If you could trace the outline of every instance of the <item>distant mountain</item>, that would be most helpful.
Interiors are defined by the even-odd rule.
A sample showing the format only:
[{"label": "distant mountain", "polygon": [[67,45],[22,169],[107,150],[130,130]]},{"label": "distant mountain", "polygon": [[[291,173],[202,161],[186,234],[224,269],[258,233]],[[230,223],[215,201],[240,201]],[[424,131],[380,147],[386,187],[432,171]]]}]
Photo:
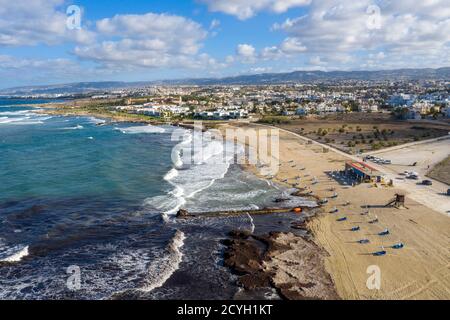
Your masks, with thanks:
[{"label": "distant mountain", "polygon": [[208,78],[202,79],[191,79],[183,80],[165,81],[166,83],[177,84],[213,85],[215,84],[224,85],[239,84],[243,85],[250,84],[275,84],[288,83],[311,82],[322,82],[349,80],[364,80],[371,81],[394,80],[418,80],[422,79],[427,80],[450,80],[450,67],[445,68],[433,69],[404,69],[392,70],[370,71],[332,71],[328,72],[320,71],[298,71],[287,73],[270,73],[251,75],[245,75],[215,79]]},{"label": "distant mountain", "polygon": [[116,89],[134,88],[150,85],[253,85],[272,84],[295,83],[328,82],[347,80],[364,80],[368,81],[397,80],[450,80],[450,67],[445,68],[431,69],[405,69],[391,70],[369,71],[332,71],[328,72],[320,71],[298,71],[287,73],[271,73],[248,75],[220,78],[211,78],[189,79],[156,81],[144,82],[83,82],[57,85],[37,86],[19,87],[0,90],[0,95],[25,95],[48,94],[77,94],[98,93],[105,92]]}]

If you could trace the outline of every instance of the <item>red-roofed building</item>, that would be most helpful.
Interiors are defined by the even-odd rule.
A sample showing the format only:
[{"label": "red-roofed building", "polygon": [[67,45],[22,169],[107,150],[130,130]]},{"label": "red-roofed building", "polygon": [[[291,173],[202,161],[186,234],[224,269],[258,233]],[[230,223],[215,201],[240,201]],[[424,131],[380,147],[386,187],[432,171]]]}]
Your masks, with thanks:
[{"label": "red-roofed building", "polygon": [[383,178],[383,174],[379,171],[366,163],[353,161],[348,161],[350,162],[346,162],[345,171],[347,175],[352,175],[361,182],[366,181],[371,181],[382,182]]}]

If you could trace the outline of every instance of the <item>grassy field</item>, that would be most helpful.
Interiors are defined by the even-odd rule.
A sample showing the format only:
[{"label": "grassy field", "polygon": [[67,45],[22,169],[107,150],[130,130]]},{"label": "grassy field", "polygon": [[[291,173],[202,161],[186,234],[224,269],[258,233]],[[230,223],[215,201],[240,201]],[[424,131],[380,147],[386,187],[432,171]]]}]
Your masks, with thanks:
[{"label": "grassy field", "polygon": [[355,113],[351,114],[332,115],[323,117],[309,117],[305,119],[293,119],[288,122],[274,123],[277,126],[329,145],[349,153],[364,152],[368,152],[398,145],[410,142],[433,138],[447,135],[450,130],[450,126],[444,124],[425,122],[417,122],[401,121],[394,119],[391,115],[376,113],[372,114],[364,113]]},{"label": "grassy field", "polygon": [[427,175],[432,178],[447,184],[448,185],[450,185],[450,157],[447,157],[446,159],[435,166]]}]

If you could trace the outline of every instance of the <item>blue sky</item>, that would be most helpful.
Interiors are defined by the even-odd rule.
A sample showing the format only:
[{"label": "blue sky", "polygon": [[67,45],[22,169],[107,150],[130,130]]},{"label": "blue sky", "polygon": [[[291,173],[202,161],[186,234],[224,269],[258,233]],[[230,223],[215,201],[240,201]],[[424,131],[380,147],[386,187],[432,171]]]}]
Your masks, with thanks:
[{"label": "blue sky", "polygon": [[[0,88],[18,86],[83,81],[115,80],[132,81],[196,77],[215,77],[264,72],[286,72],[296,70],[364,70],[412,67],[441,67],[450,65],[450,6],[447,1],[439,0],[417,2],[412,0],[193,0],[176,1],[136,0],[127,1],[111,0],[81,1],[49,0],[0,0]],[[70,5],[76,5],[82,10],[80,31],[68,28],[66,10]]]}]

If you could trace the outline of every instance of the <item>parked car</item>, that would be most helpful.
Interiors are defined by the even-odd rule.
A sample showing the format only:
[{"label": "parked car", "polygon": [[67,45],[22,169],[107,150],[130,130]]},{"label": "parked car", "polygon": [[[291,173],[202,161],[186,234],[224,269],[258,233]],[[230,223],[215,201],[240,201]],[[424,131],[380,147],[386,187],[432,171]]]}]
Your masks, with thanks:
[{"label": "parked car", "polygon": [[424,185],[431,186],[432,185],[432,181],[430,180],[423,180],[422,183]]},{"label": "parked car", "polygon": [[408,173],[406,177],[409,179],[418,180],[419,180],[419,176],[418,174],[414,172],[409,172],[411,173]]},{"label": "parked car", "polygon": [[391,164],[391,160],[383,160],[383,164]]},{"label": "parked car", "polygon": [[450,196],[450,189],[447,190],[447,195]]}]

